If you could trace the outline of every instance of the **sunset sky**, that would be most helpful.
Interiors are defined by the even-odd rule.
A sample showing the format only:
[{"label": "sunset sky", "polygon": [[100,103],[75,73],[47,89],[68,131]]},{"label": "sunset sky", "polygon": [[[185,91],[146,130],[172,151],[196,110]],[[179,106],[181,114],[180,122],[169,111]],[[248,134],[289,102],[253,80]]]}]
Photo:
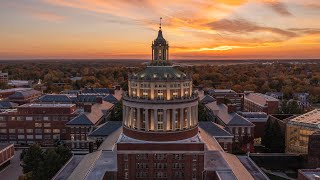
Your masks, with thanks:
[{"label": "sunset sky", "polygon": [[0,59],[83,58],[151,59],[151,41],[156,38],[158,29],[159,17],[163,17],[163,36],[170,42],[170,59],[243,59],[312,58],[319,58],[320,50],[320,0],[315,0],[23,0],[0,0]]}]

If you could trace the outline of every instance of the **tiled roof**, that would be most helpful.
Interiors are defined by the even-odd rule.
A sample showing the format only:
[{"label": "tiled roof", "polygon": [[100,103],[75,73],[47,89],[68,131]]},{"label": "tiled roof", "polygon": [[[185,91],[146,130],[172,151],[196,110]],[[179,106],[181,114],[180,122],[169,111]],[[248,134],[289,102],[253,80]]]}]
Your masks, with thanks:
[{"label": "tiled roof", "polygon": [[69,103],[73,102],[70,98],[69,96],[62,94],[47,94],[45,95],[40,97],[39,100],[41,102],[71,102]]},{"label": "tiled roof", "polygon": [[109,121],[97,127],[97,129],[96,129],[89,134],[89,136],[108,136],[122,126],[122,122],[120,121]]},{"label": "tiled roof", "polygon": [[115,104],[118,102],[119,102],[117,98],[116,98],[111,94],[108,95],[103,98],[104,102],[105,101]]},{"label": "tiled roof", "polygon": [[215,116],[216,116],[227,125],[234,126],[254,126],[250,121],[236,113],[236,112],[229,113],[228,111],[228,107],[224,104],[217,104],[217,102],[214,102],[206,104],[206,107],[212,111]]},{"label": "tiled roof", "polygon": [[98,95],[84,94],[82,94],[78,96],[78,101],[81,102],[96,102],[96,99]]},{"label": "tiled roof", "polygon": [[314,110],[309,112],[301,115],[292,119],[287,123],[291,124],[298,124],[302,126],[309,126],[319,128],[320,126],[320,109],[316,109]]},{"label": "tiled roof", "polygon": [[256,103],[262,106],[266,106],[267,104],[267,102],[272,101],[276,101],[278,102],[279,100],[273,97],[259,93],[245,93],[244,98]]},{"label": "tiled roof", "polygon": [[114,105],[113,104],[108,102],[102,101],[102,104],[98,103],[94,104],[91,108],[91,112],[84,112],[78,116],[70,120],[67,124],[68,125],[88,125],[95,124],[104,116],[105,116]]},{"label": "tiled roof", "polygon": [[18,104],[7,101],[0,101],[0,109],[6,109],[13,108],[18,106]]},{"label": "tiled roof", "polygon": [[40,93],[42,92],[32,89],[28,90],[20,91],[17,91],[13,94],[7,97],[10,99],[20,99],[25,98],[23,99],[38,95],[42,94]]},{"label": "tiled roof", "polygon": [[207,95],[203,96],[203,98],[199,101],[204,104],[210,103],[215,101],[215,100],[212,96],[208,95]]},{"label": "tiled roof", "polygon": [[179,70],[174,68],[171,66],[149,66],[142,71],[136,74],[133,74],[131,78],[136,78],[149,80],[150,79],[163,79],[161,80],[170,79],[177,79],[177,80],[186,78],[187,76],[187,75]]},{"label": "tiled roof", "polygon": [[84,114],[81,114],[72,119],[68,122],[65,124],[70,125],[93,125],[93,124],[90,120],[86,115],[87,114],[82,113]]},{"label": "tiled roof", "polygon": [[206,121],[208,122],[199,122],[199,126],[205,131],[209,134],[214,137],[231,137],[232,139],[233,135],[227,131],[222,127],[210,121]]},{"label": "tiled roof", "polygon": [[251,122],[266,122],[268,119],[268,115],[266,113],[262,112],[240,112],[239,114],[250,121]]}]

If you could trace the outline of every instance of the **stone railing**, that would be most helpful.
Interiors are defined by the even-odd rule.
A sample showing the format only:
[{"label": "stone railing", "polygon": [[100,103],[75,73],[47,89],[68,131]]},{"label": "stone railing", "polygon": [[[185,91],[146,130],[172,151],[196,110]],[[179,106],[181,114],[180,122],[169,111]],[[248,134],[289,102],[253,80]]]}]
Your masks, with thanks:
[{"label": "stone railing", "polygon": [[199,99],[197,98],[199,98],[197,93],[195,93],[188,97],[174,98],[169,100],[157,98],[153,99],[149,99],[141,97],[129,97],[127,93],[124,93],[123,96],[123,100],[135,102],[147,103],[152,104],[173,103],[179,103],[188,102],[192,102]]}]

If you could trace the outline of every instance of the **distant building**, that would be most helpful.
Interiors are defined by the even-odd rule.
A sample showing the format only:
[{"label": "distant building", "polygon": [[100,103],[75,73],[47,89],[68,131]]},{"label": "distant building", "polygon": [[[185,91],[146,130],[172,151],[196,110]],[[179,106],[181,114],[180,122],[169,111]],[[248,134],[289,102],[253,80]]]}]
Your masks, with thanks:
[{"label": "distant building", "polygon": [[226,105],[221,102],[217,101],[213,102],[205,105],[208,111],[209,115],[209,119],[222,126],[229,132],[234,136],[233,141],[233,146],[237,146],[241,145],[243,147],[240,147],[243,151],[248,152],[253,152],[254,148],[253,145],[254,139],[255,125],[247,119],[236,112],[236,108],[235,105],[229,104],[231,105]]},{"label": "distant building", "polygon": [[266,95],[269,96],[273,97],[281,101],[283,100],[283,96],[284,96],[283,92],[267,92]]},{"label": "distant building", "polygon": [[294,99],[296,99],[300,108],[302,109],[306,109],[306,108],[310,107],[309,97],[309,93],[294,93],[293,95]]},{"label": "distant building", "polygon": [[209,89],[211,90],[206,90],[208,91],[204,94],[207,94],[215,98],[220,98],[222,97],[227,99],[230,100],[231,104],[235,104],[237,108],[237,111],[241,111],[243,108],[243,94],[237,93],[233,90],[229,89]]},{"label": "distant building", "polygon": [[274,114],[278,112],[279,106],[279,100],[273,97],[269,96],[259,93],[249,92],[245,92],[244,95],[244,111],[249,112],[264,112],[268,114]]},{"label": "distant building", "polygon": [[16,103],[20,105],[33,102],[39,97],[43,94],[39,91],[32,89],[23,89],[21,90],[15,91],[14,94],[12,94],[7,97],[8,101]]},{"label": "distant building", "polygon": [[32,86],[32,81],[28,80],[30,81],[26,80],[10,80],[8,83],[9,86],[16,88],[31,88]]},{"label": "distant building", "polygon": [[13,109],[19,106],[18,105],[17,103],[13,103],[8,101],[0,101],[0,112],[2,110],[9,109]]},{"label": "distant building", "polygon": [[10,160],[14,157],[14,145],[12,144],[0,144],[0,168],[1,170],[6,166],[9,164],[10,164]]},{"label": "distant building", "polygon": [[0,71],[0,83],[7,84],[8,82],[8,73],[3,73],[5,72]]},{"label": "distant building", "polygon": [[9,88],[11,89],[6,89],[0,90],[0,99],[4,99],[13,94],[16,92],[27,91],[32,90],[32,88]]},{"label": "distant building", "polygon": [[289,120],[286,127],[286,152],[291,153],[307,154],[308,153],[308,149],[309,137],[311,135],[315,132],[319,130],[320,124],[320,109],[316,109],[314,110]]}]

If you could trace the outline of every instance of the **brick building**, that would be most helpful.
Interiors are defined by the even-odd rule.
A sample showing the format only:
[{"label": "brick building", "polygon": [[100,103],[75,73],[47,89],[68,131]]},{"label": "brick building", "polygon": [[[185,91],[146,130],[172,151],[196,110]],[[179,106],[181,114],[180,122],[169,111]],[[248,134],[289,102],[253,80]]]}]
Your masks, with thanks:
[{"label": "brick building", "polygon": [[237,111],[241,111],[243,108],[243,94],[235,92],[234,90],[230,89],[211,89],[206,92],[206,93],[215,98],[224,98],[228,99],[231,103],[231,104],[235,104],[237,108]]},{"label": "brick building", "polygon": [[319,127],[319,131],[314,132],[313,134],[309,136],[308,149],[308,166],[311,168],[315,168],[320,167],[320,133],[320,129]]},{"label": "brick building", "polygon": [[3,73],[5,72],[0,71],[0,83],[7,84],[8,82],[8,73]]},{"label": "brick building", "polygon": [[277,113],[279,108],[280,102],[279,100],[273,97],[258,93],[249,92],[245,92],[244,95],[244,106],[243,111],[252,112],[264,112],[268,114],[275,114]]},{"label": "brick building", "polygon": [[0,144],[0,170],[1,170],[9,164],[10,164],[10,160],[14,157],[14,145],[12,144]]},{"label": "brick building", "polygon": [[29,104],[25,104],[20,106],[14,111],[5,111],[0,114],[0,142],[8,142],[20,145],[29,144],[36,142],[38,142],[43,145],[52,145],[55,140],[67,140],[70,136],[67,131],[66,127],[66,123],[77,115],[76,106],[73,104],[36,104],[33,103]]}]

